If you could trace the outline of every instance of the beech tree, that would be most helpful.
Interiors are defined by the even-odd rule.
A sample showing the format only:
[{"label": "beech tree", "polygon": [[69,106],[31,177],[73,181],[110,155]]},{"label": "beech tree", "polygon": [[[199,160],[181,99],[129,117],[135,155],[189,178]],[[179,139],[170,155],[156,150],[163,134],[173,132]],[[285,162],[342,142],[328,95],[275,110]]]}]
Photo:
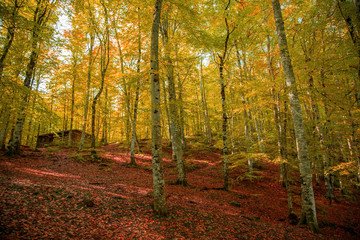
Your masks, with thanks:
[{"label": "beech tree", "polygon": [[171,10],[171,6],[168,6],[168,10],[166,13],[165,19],[162,22],[162,28],[163,42],[165,50],[165,61],[167,72],[167,79],[169,99],[169,108],[170,124],[172,139],[172,150],[175,155],[175,159],[177,163],[178,177],[177,183],[181,185],[186,186],[187,185],[186,178],[185,166],[183,154],[183,149],[181,135],[181,126],[180,122],[178,106],[176,96],[175,84],[174,67],[173,61],[171,55],[171,50],[170,32],[176,32],[175,25],[173,31],[170,27],[169,19],[169,15]]},{"label": "beech tree", "polygon": [[278,40],[281,56],[288,92],[296,139],[298,156],[300,163],[300,170],[302,185],[301,184],[302,194],[302,214],[300,222],[306,224],[315,232],[319,232],[319,228],[316,216],[316,212],[313,188],[312,185],[312,179],[310,161],[307,146],[306,135],[303,120],[301,106],[299,101],[298,92],[290,56],[287,44],[287,41],[285,33],[284,22],[282,17],[281,8],[279,0],[272,0],[274,14]]},{"label": "beech tree", "polygon": [[36,2],[36,6],[33,17],[33,24],[31,32],[32,43],[31,44],[31,51],[29,60],[26,71],[25,77],[23,82],[24,88],[22,99],[22,105],[18,115],[14,132],[12,140],[8,147],[8,154],[20,154],[20,146],[22,137],[23,125],[26,117],[26,113],[25,111],[27,107],[29,93],[31,90],[31,81],[38,57],[40,49],[41,39],[44,29],[43,27],[47,25],[51,15],[56,4],[56,1],[38,0]]},{"label": "beech tree", "polygon": [[[226,190],[242,179],[258,180],[262,164],[267,160],[279,165],[279,178],[288,196],[289,214],[297,212],[296,205],[292,206],[292,197],[298,197],[290,188],[296,188],[297,172],[300,166],[302,185],[302,221],[317,231],[316,215],[311,173],[317,185],[326,189],[325,194],[329,204],[360,182],[359,117],[359,1],[283,1],[280,11],[276,2],[252,1],[229,0],[209,1],[127,1],[113,3],[107,0],[69,1],[57,8],[63,1],[28,0],[5,0],[0,9],[2,27],[0,31],[0,148],[5,149],[8,141],[10,153],[18,152],[20,143],[34,148],[34,138],[38,135],[77,129],[82,131],[78,154],[87,157],[87,151],[83,151],[88,130],[92,135],[92,150],[95,157],[95,148],[102,144],[112,143],[128,152],[130,165],[137,166],[136,155],[144,153],[152,136],[154,208],[158,215],[167,215],[162,159],[167,159],[168,146],[172,147],[173,161],[169,165],[177,168],[177,183],[187,185],[187,171],[193,167],[185,164],[185,157],[190,161],[192,148],[222,152],[223,170],[218,181]],[[60,147],[78,142],[71,133],[68,137],[61,137]],[[286,21],[286,42],[283,24],[279,10]],[[276,25],[270,19],[273,10],[276,18]],[[244,170],[229,174],[231,168]],[[150,18],[155,3],[154,19]],[[276,27],[279,37],[276,43]]]},{"label": "beech tree", "polygon": [[[102,33],[98,30],[100,29],[96,29],[96,33],[100,42],[100,77],[101,75],[100,87],[98,91],[92,101],[91,124],[91,131],[92,135],[91,142],[91,152],[93,157],[96,157],[96,149],[95,151],[96,145],[95,128],[96,108],[97,102],[103,92],[106,73],[110,62],[110,34],[109,27],[108,10],[105,2],[101,0],[100,3],[102,6],[104,11],[104,15],[105,19],[104,20],[105,29]],[[100,121],[100,119],[97,120]]]},{"label": "beech tree", "polygon": [[160,90],[159,67],[159,60],[158,56],[159,48],[159,40],[160,18],[161,14],[162,0],[156,0],[154,11],[154,15],[152,28],[151,35],[151,53],[150,60],[151,88],[151,117],[152,145],[152,158],[154,197],[154,209],[155,213],[161,216],[165,216],[168,214],[168,210],[166,202],[166,197],[164,176],[163,169],[161,152],[162,148],[161,144],[161,126],[160,103]]}]

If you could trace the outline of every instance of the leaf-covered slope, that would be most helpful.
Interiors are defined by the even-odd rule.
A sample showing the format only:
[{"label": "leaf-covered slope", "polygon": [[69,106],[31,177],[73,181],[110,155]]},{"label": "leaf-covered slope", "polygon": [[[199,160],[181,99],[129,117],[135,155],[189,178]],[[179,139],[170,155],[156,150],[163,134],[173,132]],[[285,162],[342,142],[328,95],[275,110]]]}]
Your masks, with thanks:
[{"label": "leaf-covered slope", "polygon": [[[177,177],[176,166],[170,159],[164,159],[167,197],[170,214],[169,218],[157,218],[151,209],[152,195],[151,157],[147,155],[137,155],[138,168],[128,167],[129,156],[115,144],[102,148],[99,154],[102,158],[102,162],[83,161],[87,157],[86,153],[78,154],[69,149],[55,150],[44,149],[39,152],[25,151],[22,157],[10,158],[1,155],[0,170],[1,183],[0,188],[0,233],[2,239],[36,239],[40,238],[57,239],[224,239],[355,239],[360,237],[360,214],[359,201],[342,199],[331,206],[324,198],[322,189],[316,188],[316,198],[318,217],[323,234],[315,235],[307,227],[291,225],[287,217],[287,203],[285,191],[278,181],[278,166],[269,162],[258,163],[258,176],[255,180],[244,179],[245,169],[233,169],[231,173],[230,191],[222,191],[221,161],[220,153],[190,150],[186,154],[189,188],[173,185]],[[300,187],[293,185],[294,211],[300,215]],[[294,184],[298,184],[295,177]]]}]

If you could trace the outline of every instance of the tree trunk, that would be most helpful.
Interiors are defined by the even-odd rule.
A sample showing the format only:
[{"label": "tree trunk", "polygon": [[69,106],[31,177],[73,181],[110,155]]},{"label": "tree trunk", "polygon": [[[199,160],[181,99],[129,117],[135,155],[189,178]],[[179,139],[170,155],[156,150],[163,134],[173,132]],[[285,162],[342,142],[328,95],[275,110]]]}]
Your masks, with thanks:
[{"label": "tree trunk", "polygon": [[225,15],[224,19],[226,27],[226,35],[224,43],[224,49],[221,56],[218,53],[219,63],[219,70],[220,86],[222,105],[222,130],[223,148],[223,152],[224,174],[224,190],[228,190],[229,181],[228,162],[228,148],[227,143],[228,139],[227,132],[227,124],[228,116],[227,118],[226,99],[225,88],[226,88],[225,84],[224,73],[223,74],[224,69],[224,65],[227,57],[228,51],[228,44],[231,33],[233,32],[235,28],[231,30],[227,19],[228,15],[227,11],[230,5],[231,1],[232,0],[229,0],[225,8]]},{"label": "tree trunk", "polygon": [[38,56],[39,48],[39,36],[41,32],[42,28],[46,23],[50,14],[51,14],[51,9],[48,5],[49,3],[45,4],[40,1],[37,4],[34,14],[33,22],[32,35],[32,40],[31,49],[32,49],[27,67],[23,84],[25,88],[22,98],[22,102],[17,119],[14,132],[13,138],[11,143],[8,148],[8,154],[19,154],[24,122],[26,117],[26,110],[28,103],[28,97],[31,91],[31,81],[36,64]]},{"label": "tree trunk", "polygon": [[108,143],[108,113],[109,115],[108,104],[109,100],[108,99],[108,87],[106,87],[105,90],[105,105],[103,115],[104,113],[103,120],[103,128],[102,143],[105,145],[109,144]]},{"label": "tree trunk", "polygon": [[92,119],[91,124],[92,128],[91,149],[91,154],[93,158],[97,158],[96,151],[95,146],[96,148],[95,141],[95,124],[96,106],[97,102],[101,95],[104,87],[105,76],[107,71],[110,60],[109,50],[110,46],[110,36],[108,22],[107,8],[103,2],[101,2],[102,5],[104,9],[105,19],[105,23],[106,27],[105,32],[102,39],[98,39],[100,40],[100,66],[101,80],[100,87],[92,102]]},{"label": "tree trunk", "polygon": [[142,48],[141,41],[141,24],[140,19],[141,21],[140,12],[140,8],[138,8],[138,28],[139,32],[138,39],[138,53],[137,68],[137,72],[138,76],[137,77],[135,98],[134,107],[133,119],[132,134],[131,142],[130,157],[130,165],[132,166],[136,166],[135,155],[136,132],[136,125],[137,117],[138,105],[140,92],[140,88],[141,68]]},{"label": "tree trunk", "polygon": [[203,111],[204,120],[203,124],[204,128],[204,132],[208,143],[211,144],[212,140],[212,135],[211,131],[209,118],[208,113],[207,105],[205,87],[205,83],[202,74],[202,60],[200,57],[199,71],[199,75],[200,89],[201,99]]},{"label": "tree trunk", "polygon": [[[242,112],[244,113],[245,125],[245,130],[246,146],[246,150],[249,155],[252,151],[253,139],[251,135],[252,130],[251,125],[251,116],[248,114],[246,109]],[[248,156],[248,172],[250,173],[254,172],[253,171],[254,158],[252,156]],[[245,106],[245,101],[243,101],[244,103]]]},{"label": "tree trunk", "polygon": [[90,95],[90,87],[92,70],[93,62],[94,62],[93,55],[93,49],[95,37],[93,33],[90,31],[89,36],[90,34],[89,58],[88,61],[87,80],[86,93],[84,107],[83,122],[82,129],[82,133],[79,147],[78,151],[82,150],[84,146],[86,137],[86,131],[88,116],[89,101]]},{"label": "tree trunk", "polygon": [[77,75],[77,59],[75,55],[75,53],[73,53],[73,77],[71,93],[71,101],[70,124],[69,137],[68,142],[68,146],[71,147],[72,145],[72,134],[73,128],[74,114],[75,96],[75,87]]},{"label": "tree trunk", "polygon": [[228,167],[228,158],[227,133],[227,119],[226,104],[225,85],[224,81],[223,70],[224,62],[222,58],[220,60],[219,72],[220,70],[220,86],[221,90],[222,108],[222,120],[223,118],[222,129],[223,149],[223,153],[224,173],[224,189],[228,191],[228,182],[229,178]]},{"label": "tree trunk", "polygon": [[8,132],[10,120],[11,114],[11,108],[7,108],[9,109],[5,109],[5,113],[2,114],[3,117],[2,120],[0,134],[0,150],[6,150],[6,137]]},{"label": "tree trunk", "polygon": [[[29,146],[30,146],[33,141],[33,135],[35,135],[31,133],[32,129],[32,125],[33,121],[29,121],[28,130],[28,134],[26,140],[26,145]],[[34,112],[35,106],[37,99],[37,97],[38,96],[34,95],[32,101],[31,113],[33,114]],[[40,82],[41,74],[39,74],[39,75],[36,82],[36,88],[35,92],[37,93],[38,91]]]},{"label": "tree trunk", "polygon": [[297,90],[295,78],[288,49],[283,20],[279,0],[272,0],[273,8],[278,39],[282,63],[285,75],[291,109],[293,121],[298,152],[298,156],[300,163],[300,172],[302,184],[301,186],[302,192],[301,196],[302,198],[302,214],[300,222],[306,224],[315,232],[319,232],[319,228],[316,216],[316,212],[314,195],[312,183],[312,179],[310,163],[308,152],[305,129],[303,122],[303,118]]},{"label": "tree trunk", "polygon": [[[162,86],[164,95],[164,105],[166,116],[166,120],[167,128],[169,135],[168,137],[169,143],[172,149],[173,144],[172,143],[173,140],[171,128],[170,114],[168,104],[167,97],[167,93],[165,85],[165,81]],[[176,158],[174,150],[172,153],[172,160],[175,161],[176,161]],[[163,132],[164,137],[167,138],[165,129]],[[163,118],[163,121],[165,121],[165,115]],[[163,124],[164,126],[166,125],[164,124]]]},{"label": "tree trunk", "polygon": [[181,132],[180,132],[183,150],[186,148],[185,133],[185,113],[184,109],[182,93],[183,91],[182,85],[179,72],[177,73],[178,83],[178,87],[179,91],[178,95],[179,111],[180,129]]},{"label": "tree trunk", "polygon": [[152,26],[151,37],[150,74],[151,72],[151,114],[152,146],[153,189],[154,205],[154,210],[155,214],[162,216],[168,216],[168,208],[166,202],[166,197],[164,176],[161,152],[162,148],[161,143],[161,133],[160,92],[159,65],[158,53],[159,49],[159,43],[158,39],[159,35],[160,20],[162,0],[156,0],[154,11],[154,17]]},{"label": "tree trunk", "polygon": [[163,42],[165,50],[165,63],[167,70],[168,89],[169,99],[169,109],[171,125],[172,139],[172,147],[174,154],[175,152],[175,157],[177,164],[178,178],[177,183],[180,185],[185,186],[187,185],[185,167],[183,153],[183,148],[181,142],[181,134],[179,117],[176,98],[176,94],[174,76],[174,66],[170,55],[169,30],[167,15],[165,19],[162,23],[162,31],[164,40]]},{"label": "tree trunk", "polygon": [[131,113],[130,112],[130,90],[128,84],[126,83],[125,72],[124,61],[124,57],[122,52],[122,48],[120,42],[116,26],[114,26],[115,31],[115,35],[117,43],[119,53],[120,63],[120,67],[122,75],[121,79],[123,87],[122,85],[124,95],[125,117],[125,129],[126,143],[126,147],[128,147],[130,142],[131,125],[130,118]]}]

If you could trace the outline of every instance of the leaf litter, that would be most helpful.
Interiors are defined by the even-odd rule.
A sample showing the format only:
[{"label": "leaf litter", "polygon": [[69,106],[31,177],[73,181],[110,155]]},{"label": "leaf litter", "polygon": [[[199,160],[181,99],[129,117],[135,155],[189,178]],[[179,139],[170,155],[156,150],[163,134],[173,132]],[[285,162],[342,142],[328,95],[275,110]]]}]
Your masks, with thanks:
[{"label": "leaf litter", "polygon": [[[359,198],[351,200],[343,199],[330,205],[324,197],[324,189],[315,186],[318,219],[322,233],[314,234],[305,226],[292,225],[287,216],[287,203],[286,194],[278,179],[278,165],[263,161],[260,173],[263,177],[256,179],[237,178],[246,171],[239,168],[231,170],[231,187],[229,191],[222,191],[221,162],[220,154],[214,151],[208,153],[192,151],[186,161],[190,170],[187,175],[189,188],[171,184],[177,180],[176,165],[169,159],[164,159],[167,199],[170,215],[164,219],[155,216],[152,209],[152,187],[151,156],[147,154],[137,155],[137,168],[129,167],[129,155],[116,144],[111,144],[101,148],[101,163],[80,161],[71,157],[75,154],[75,150],[65,148],[49,154],[45,149],[35,152],[28,150],[24,151],[23,156],[8,158],[0,154],[0,239],[7,239],[360,239],[360,206]],[[300,217],[301,210],[300,187],[292,185],[295,213]]]}]

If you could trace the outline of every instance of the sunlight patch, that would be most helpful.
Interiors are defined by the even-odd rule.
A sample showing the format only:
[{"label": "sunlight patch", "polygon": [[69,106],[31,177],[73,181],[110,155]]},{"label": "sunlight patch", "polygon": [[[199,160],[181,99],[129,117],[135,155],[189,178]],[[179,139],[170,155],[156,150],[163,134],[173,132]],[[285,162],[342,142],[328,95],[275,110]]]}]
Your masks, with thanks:
[{"label": "sunlight patch", "polygon": [[7,166],[15,166],[15,164],[14,163],[6,162],[0,162],[0,165]]},{"label": "sunlight patch", "polygon": [[69,174],[63,174],[55,172],[50,171],[48,170],[46,171],[42,170],[38,170],[27,168],[15,168],[21,171],[33,174],[40,176],[51,176],[58,177],[75,178],[80,178],[80,176],[73,175]]},{"label": "sunlight patch", "polygon": [[16,184],[24,186],[30,186],[37,185],[35,184],[29,180],[27,179],[15,179],[13,182],[13,184]]},{"label": "sunlight patch", "polygon": [[121,188],[126,190],[127,192],[136,193],[143,195],[145,195],[149,194],[152,190],[151,188],[147,188],[137,187],[132,185],[128,185],[117,183],[119,184],[114,184],[114,186],[116,186],[121,187]]}]

